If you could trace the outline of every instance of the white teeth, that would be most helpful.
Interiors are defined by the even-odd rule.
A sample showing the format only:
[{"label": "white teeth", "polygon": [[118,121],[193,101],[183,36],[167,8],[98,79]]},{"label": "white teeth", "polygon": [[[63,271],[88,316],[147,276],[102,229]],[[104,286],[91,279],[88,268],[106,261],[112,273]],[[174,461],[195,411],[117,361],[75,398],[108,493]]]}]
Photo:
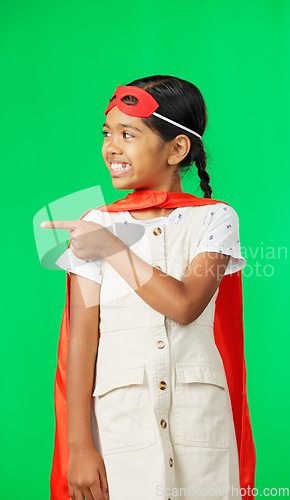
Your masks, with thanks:
[{"label": "white teeth", "polygon": [[127,171],[131,166],[130,164],[124,164],[126,165],[121,164],[113,163],[112,162],[111,167],[113,171],[123,170]]}]

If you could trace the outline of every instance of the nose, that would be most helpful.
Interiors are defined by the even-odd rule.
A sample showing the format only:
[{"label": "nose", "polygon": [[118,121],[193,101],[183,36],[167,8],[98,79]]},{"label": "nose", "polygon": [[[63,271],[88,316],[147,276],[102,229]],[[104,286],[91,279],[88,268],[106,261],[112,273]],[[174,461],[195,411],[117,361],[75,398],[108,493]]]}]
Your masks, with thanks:
[{"label": "nose", "polygon": [[111,154],[113,153],[120,154],[120,153],[122,150],[118,141],[116,138],[116,136],[114,137],[112,136],[108,138],[110,140],[107,140],[106,145],[107,152]]}]

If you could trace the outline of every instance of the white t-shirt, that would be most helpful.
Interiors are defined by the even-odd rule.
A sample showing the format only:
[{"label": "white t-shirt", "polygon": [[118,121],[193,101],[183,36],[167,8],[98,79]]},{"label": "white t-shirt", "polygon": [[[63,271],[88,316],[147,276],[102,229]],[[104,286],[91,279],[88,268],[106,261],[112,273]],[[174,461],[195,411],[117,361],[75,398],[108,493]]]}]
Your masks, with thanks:
[{"label": "white t-shirt", "polygon": [[[239,234],[239,222],[238,215],[232,207],[220,202],[219,203],[211,205],[205,220],[205,232],[195,252],[195,256],[203,252],[219,252],[230,256],[225,274],[231,274],[240,270],[246,265],[246,261],[241,253]],[[83,260],[76,257],[73,252],[73,246],[71,245],[58,259],[55,263],[59,267],[65,270],[70,274],[71,272],[101,284],[102,280],[101,263],[101,259],[95,259]],[[129,211],[120,212],[120,218],[123,223],[140,223],[141,225],[156,224],[164,226],[171,224],[181,224],[185,222],[192,210],[199,208],[191,206],[189,207],[179,207],[175,209],[169,215],[145,220],[138,220],[132,217]],[[103,214],[101,210],[95,209],[89,211],[82,220],[95,222],[104,226]]]}]

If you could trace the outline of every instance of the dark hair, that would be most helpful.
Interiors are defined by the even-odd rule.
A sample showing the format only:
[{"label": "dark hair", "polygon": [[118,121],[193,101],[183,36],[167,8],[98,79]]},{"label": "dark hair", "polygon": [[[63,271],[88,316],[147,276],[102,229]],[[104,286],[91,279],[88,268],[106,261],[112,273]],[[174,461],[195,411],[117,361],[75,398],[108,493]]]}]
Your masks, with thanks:
[{"label": "dark hair", "polygon": [[[205,130],[208,118],[206,106],[202,95],[198,88],[193,84],[188,81],[169,75],[155,75],[149,77],[138,79],[126,85],[133,86],[141,88],[145,90],[155,98],[159,105],[157,112],[162,115],[196,132],[202,136]],[[187,156],[179,163],[176,173],[180,170],[181,176],[190,170],[193,163],[195,163],[198,170],[198,175],[200,179],[200,186],[204,193],[204,198],[211,198],[212,189],[209,185],[210,177],[206,170],[207,162],[207,157],[202,140],[195,135],[189,132],[153,115],[146,118],[141,118],[143,123],[153,130],[156,131],[165,142],[173,140],[177,135],[182,134],[187,135],[191,142],[191,147]],[[136,98],[132,96],[121,98],[125,103],[134,105],[138,102]]]}]

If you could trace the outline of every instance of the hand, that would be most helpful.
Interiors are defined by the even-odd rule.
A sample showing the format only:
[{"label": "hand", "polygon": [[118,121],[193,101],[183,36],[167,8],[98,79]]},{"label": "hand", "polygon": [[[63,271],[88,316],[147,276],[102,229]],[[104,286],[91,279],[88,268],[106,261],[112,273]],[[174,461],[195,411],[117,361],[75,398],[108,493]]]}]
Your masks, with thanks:
[{"label": "hand", "polygon": [[104,462],[101,456],[93,446],[86,448],[81,448],[76,450],[70,451],[69,456],[68,472],[67,477],[69,489],[69,494],[72,500],[109,500],[109,494],[107,477]]},{"label": "hand", "polygon": [[[69,234],[73,248],[73,252],[75,256],[83,260],[90,259],[104,258],[107,254],[111,252],[112,246],[115,237],[107,228],[95,222],[79,220],[75,220],[71,221],[46,221],[41,223],[41,228],[49,228],[69,230]],[[116,252],[116,248],[114,244],[114,248]]]}]

